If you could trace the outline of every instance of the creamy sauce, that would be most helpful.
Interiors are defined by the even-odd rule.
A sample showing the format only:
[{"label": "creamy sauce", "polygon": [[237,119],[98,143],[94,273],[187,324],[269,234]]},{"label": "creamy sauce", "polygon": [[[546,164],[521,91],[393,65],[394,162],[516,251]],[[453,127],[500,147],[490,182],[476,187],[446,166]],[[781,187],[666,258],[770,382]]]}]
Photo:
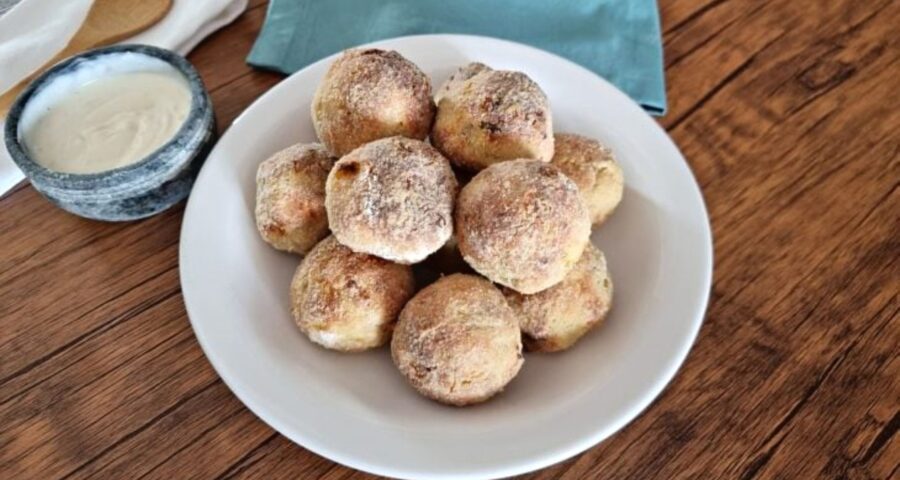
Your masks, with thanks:
[{"label": "creamy sauce", "polygon": [[100,77],[77,86],[36,113],[35,118],[22,134],[26,146],[33,160],[48,169],[61,172],[82,174],[102,172],[138,162],[170,140],[185,121],[191,106],[191,93],[185,79],[176,72],[160,71],[133,71]]}]

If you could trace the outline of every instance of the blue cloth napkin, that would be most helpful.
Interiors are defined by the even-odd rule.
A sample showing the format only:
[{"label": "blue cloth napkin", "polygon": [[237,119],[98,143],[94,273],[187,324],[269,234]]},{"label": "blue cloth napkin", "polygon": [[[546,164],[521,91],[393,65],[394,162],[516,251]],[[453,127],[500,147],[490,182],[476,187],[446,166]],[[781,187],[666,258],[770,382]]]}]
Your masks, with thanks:
[{"label": "blue cloth napkin", "polygon": [[428,33],[463,33],[499,37],[535,46],[567,58],[594,71],[628,94],[651,114],[662,115],[666,108],[666,101],[659,16],[655,0],[307,0],[271,0],[265,24],[246,61],[252,65],[285,73],[292,73],[321,58],[356,45],[391,37]]}]

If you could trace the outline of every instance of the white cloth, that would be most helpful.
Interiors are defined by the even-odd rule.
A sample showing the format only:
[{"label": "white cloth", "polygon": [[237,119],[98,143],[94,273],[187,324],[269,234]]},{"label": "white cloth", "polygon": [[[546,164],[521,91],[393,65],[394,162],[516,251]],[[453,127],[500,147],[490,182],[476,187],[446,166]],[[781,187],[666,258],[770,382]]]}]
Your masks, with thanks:
[{"label": "white cloth", "polygon": [[[4,92],[38,68],[63,48],[81,25],[93,0],[23,0],[0,18],[0,93]],[[165,18],[145,31],[122,42],[150,44],[186,54],[208,35],[237,18],[246,8],[248,0],[174,0],[172,8]],[[0,196],[25,177],[12,161],[4,145],[0,145]]]}]

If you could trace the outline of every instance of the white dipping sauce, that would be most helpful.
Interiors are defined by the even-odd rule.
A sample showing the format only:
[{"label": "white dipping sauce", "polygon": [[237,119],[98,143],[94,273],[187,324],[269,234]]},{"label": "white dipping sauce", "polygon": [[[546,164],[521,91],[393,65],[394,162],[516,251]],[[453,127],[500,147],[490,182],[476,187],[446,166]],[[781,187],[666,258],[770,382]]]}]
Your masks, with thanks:
[{"label": "white dipping sauce", "polygon": [[191,93],[187,82],[181,74],[172,68],[155,68],[143,71],[118,71],[94,67],[92,73],[89,69],[86,81],[73,85],[78,79],[68,79],[50,95],[39,94],[34,106],[29,105],[26,122],[20,134],[32,159],[48,169],[60,172],[81,174],[102,172],[132,164],[144,158],[170,140],[187,118],[191,105]]}]

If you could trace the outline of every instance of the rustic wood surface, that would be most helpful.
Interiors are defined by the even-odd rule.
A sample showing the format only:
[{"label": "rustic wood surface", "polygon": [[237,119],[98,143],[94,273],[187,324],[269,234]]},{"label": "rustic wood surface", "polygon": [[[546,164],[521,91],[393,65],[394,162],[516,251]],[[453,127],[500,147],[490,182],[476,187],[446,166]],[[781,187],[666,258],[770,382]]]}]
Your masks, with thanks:
[{"label": "rustic wood surface", "polygon": [[[711,304],[697,343],[676,378],[645,413],[613,437],[573,459],[524,477],[537,479],[648,478],[897,478],[900,461],[900,300],[900,161],[900,0],[661,0],[670,110],[661,122],[684,152],[703,189],[714,229],[716,264]],[[53,207],[23,183],[0,200],[0,479],[104,478],[370,478],[310,453],[265,426],[228,391],[204,358],[186,318],[177,273],[177,246],[183,206],[136,224],[107,224],[79,219]],[[205,42],[190,56],[208,84],[222,128],[282,76],[250,69],[243,61],[265,17],[265,1],[255,1],[240,19]]]}]

